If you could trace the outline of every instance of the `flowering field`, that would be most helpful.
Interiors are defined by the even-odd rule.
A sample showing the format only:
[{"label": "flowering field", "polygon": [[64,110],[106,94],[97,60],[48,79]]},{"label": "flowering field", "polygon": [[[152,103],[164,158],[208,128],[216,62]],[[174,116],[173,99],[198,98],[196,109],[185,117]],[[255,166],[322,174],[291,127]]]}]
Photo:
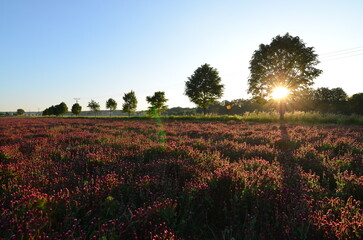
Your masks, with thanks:
[{"label": "flowering field", "polygon": [[13,239],[258,239],[363,239],[363,127],[328,125],[261,124],[234,122],[173,121],[92,119],[0,118],[0,238]]}]

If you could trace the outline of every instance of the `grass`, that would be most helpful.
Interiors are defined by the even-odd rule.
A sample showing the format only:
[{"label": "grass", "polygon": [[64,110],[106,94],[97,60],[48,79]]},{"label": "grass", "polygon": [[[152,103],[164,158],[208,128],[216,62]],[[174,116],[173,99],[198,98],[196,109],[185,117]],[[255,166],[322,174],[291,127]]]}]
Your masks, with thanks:
[{"label": "grass", "polygon": [[[321,124],[331,124],[354,125],[363,125],[363,116],[356,115],[352,115],[328,114],[323,114],[315,112],[287,112],[285,115],[285,122],[296,123]],[[196,116],[163,116],[164,119],[187,120],[217,121],[244,121],[248,122],[271,123],[275,123],[280,122],[278,112],[248,112],[243,115],[218,115]]]},{"label": "grass", "polygon": [[[163,115],[159,118],[165,120],[210,121],[236,121],[247,122],[270,123],[276,123],[280,122],[278,112],[247,112],[242,115],[216,115],[212,114],[204,115],[185,115],[181,116],[171,115]],[[315,124],[329,124],[352,125],[363,125],[363,115],[354,115],[330,114],[325,114],[317,112],[308,112],[296,111],[294,112],[288,112],[285,114],[285,118],[284,122],[292,123]],[[123,116],[66,116],[66,118],[82,118],[89,119],[87,118],[108,119],[131,119],[135,120],[150,119],[154,119],[154,117],[146,115],[140,115],[131,117]]]}]

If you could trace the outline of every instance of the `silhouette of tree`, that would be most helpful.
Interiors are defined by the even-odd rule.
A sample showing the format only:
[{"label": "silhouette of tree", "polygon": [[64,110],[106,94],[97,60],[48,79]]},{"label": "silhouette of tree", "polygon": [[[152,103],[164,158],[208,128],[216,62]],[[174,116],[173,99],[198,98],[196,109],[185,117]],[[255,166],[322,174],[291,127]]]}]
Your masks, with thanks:
[{"label": "silhouette of tree", "polygon": [[334,113],[347,113],[348,109],[346,108],[348,97],[344,90],[341,88],[335,88],[331,89],[324,87],[322,87],[315,90],[313,100],[314,98],[314,101],[315,109],[321,112],[325,113],[329,112]]},{"label": "silhouette of tree", "polygon": [[358,93],[351,96],[348,101],[349,105],[349,108],[351,113],[359,114],[363,115],[363,93]]},{"label": "silhouette of tree", "polygon": [[186,81],[185,95],[189,97],[190,101],[194,103],[198,106],[203,109],[204,114],[206,114],[206,111],[209,105],[214,102],[218,99],[222,97],[223,93],[224,86],[221,82],[221,78],[219,76],[217,69],[213,68],[209,64],[205,64],[200,67],[196,69],[192,76],[188,77],[188,81]]},{"label": "silhouette of tree", "polygon": [[[248,93],[252,94],[254,98],[264,100],[269,98],[273,90],[276,86],[280,86],[287,87],[290,91],[292,95],[297,95],[301,91],[313,84],[313,80],[323,72],[315,67],[319,62],[317,53],[316,55],[313,47],[306,47],[305,43],[298,37],[294,37],[287,33],[283,36],[279,35],[272,39],[272,42],[268,45],[261,44],[258,50],[255,51],[250,62],[250,76],[248,80],[249,86]],[[280,107],[280,118],[283,119],[283,107]],[[281,106],[285,106],[285,100],[282,99]]]},{"label": "silhouette of tree", "polygon": [[135,113],[136,112],[137,104],[137,99],[135,94],[134,91],[130,91],[129,93],[125,93],[123,98],[124,102],[122,111],[125,113],[128,113],[129,116],[129,118],[131,113]]}]

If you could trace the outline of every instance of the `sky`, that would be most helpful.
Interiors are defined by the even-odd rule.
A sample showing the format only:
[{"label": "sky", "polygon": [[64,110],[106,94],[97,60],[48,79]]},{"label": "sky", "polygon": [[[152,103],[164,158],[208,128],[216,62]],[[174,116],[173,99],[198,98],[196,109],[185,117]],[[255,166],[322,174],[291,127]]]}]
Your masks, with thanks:
[{"label": "sky", "polygon": [[184,94],[185,83],[197,68],[206,63],[217,69],[225,87],[224,95],[220,100],[230,100],[251,97],[247,94],[249,71],[249,62],[255,50],[262,44],[269,44],[274,37],[288,33],[293,36],[299,36],[309,48],[313,46],[321,62],[317,67],[323,70],[323,74],[314,80],[314,88],[323,87],[341,87],[350,95],[363,91],[363,79],[361,70],[363,66],[363,1],[359,0],[336,1],[332,0],[308,0],[304,1],[284,0],[279,1],[245,0],[164,0],[64,0],[60,1],[38,0],[0,0],[0,112],[12,112],[19,108],[29,111],[41,111],[50,106],[65,102],[70,109],[77,97],[84,110],[88,110],[87,105],[92,99],[99,103],[104,110],[107,99],[112,98],[118,102],[118,109],[121,109],[123,95],[133,89],[138,99],[138,110],[147,110],[146,96],[151,96],[157,91],[165,91],[168,107],[195,107]]}]

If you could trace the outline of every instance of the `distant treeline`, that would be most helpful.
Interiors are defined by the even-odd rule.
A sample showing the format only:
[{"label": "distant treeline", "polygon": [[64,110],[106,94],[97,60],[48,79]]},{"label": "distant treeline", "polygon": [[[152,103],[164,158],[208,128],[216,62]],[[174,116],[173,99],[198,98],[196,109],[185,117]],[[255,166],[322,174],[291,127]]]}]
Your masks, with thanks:
[{"label": "distant treeline", "polygon": [[[323,113],[346,114],[344,115],[355,114],[363,115],[363,93],[358,93],[349,97],[342,88],[334,88],[330,89],[325,87],[322,87],[315,90],[311,89],[306,90],[297,96],[291,96],[287,103],[287,111],[300,111],[309,112],[313,111]],[[247,112],[262,111],[272,111],[276,109],[276,101],[271,100],[269,101],[265,101],[257,99],[238,99],[230,101],[225,100],[211,104],[208,108],[208,113],[222,115],[239,115]],[[197,109],[196,112],[202,112],[202,109]]]},{"label": "distant treeline", "polygon": [[[342,88],[330,88],[322,87],[315,90],[313,89],[308,89],[295,96],[291,96],[287,103],[287,111],[295,111],[314,112],[340,114],[348,115],[353,114],[363,115],[363,93],[358,93],[349,97]],[[241,115],[248,112],[265,112],[274,111],[276,108],[276,101],[272,100],[267,101],[259,99],[237,99],[229,101],[230,100],[216,101],[208,106],[205,113],[209,114],[224,115]],[[194,108],[173,107],[164,111],[161,115],[173,115],[177,116],[186,115],[200,115],[204,113],[204,109],[198,107]],[[69,115],[67,105],[63,102],[58,105],[52,106],[46,109],[42,113],[43,116],[54,115]],[[0,113],[0,116],[23,115],[24,113],[23,109],[18,109],[16,113]],[[136,115],[143,115],[147,114],[147,111],[138,111],[133,114]],[[84,111],[84,113],[78,112],[78,114],[85,115],[91,115],[93,112]],[[109,113],[105,111],[100,111],[98,115],[106,115]],[[115,113],[114,115],[118,116],[127,114],[119,112],[121,113]]]}]

